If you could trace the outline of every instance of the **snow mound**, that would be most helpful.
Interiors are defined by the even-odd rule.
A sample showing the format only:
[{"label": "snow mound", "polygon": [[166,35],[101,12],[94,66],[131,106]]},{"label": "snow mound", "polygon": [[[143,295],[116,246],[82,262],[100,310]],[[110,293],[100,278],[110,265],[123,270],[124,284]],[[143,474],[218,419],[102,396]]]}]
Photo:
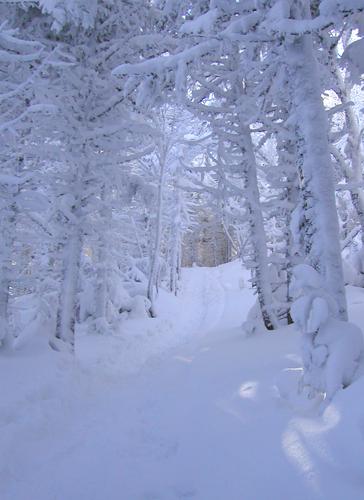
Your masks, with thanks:
[{"label": "snow mound", "polygon": [[304,371],[300,387],[301,391],[305,390],[310,398],[314,398],[318,395],[325,395],[328,399],[332,398],[336,391],[349,385],[353,380],[361,358],[364,347],[363,337],[360,329],[351,323],[337,319],[337,307],[331,296],[327,293],[323,285],[322,278],[316,270],[304,264],[295,267],[293,272],[294,278],[294,291],[298,296],[291,308],[291,315],[296,325],[302,333],[302,343]]}]

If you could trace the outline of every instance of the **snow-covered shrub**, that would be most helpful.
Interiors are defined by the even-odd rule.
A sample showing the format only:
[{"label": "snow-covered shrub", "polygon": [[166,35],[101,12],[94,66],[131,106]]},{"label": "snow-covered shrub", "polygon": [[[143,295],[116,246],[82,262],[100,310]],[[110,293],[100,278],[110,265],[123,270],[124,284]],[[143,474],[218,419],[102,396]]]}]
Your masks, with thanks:
[{"label": "snow-covered shrub", "polygon": [[346,259],[344,260],[343,261],[343,265],[344,281],[345,285],[360,286],[361,286],[363,282],[363,278],[361,274],[356,270],[351,260],[347,259]]},{"label": "snow-covered shrub", "polygon": [[248,312],[246,320],[243,322],[242,327],[245,336],[249,336],[266,330],[262,316],[262,315],[258,299],[253,306]]},{"label": "snow-covered shrub", "polygon": [[128,316],[129,319],[141,319],[145,318],[150,317],[149,311],[150,311],[151,304],[147,297],[139,295],[138,295],[132,298],[130,309]]},{"label": "snow-covered shrub", "polygon": [[322,278],[319,273],[310,266],[305,264],[300,264],[294,268],[293,273],[294,278],[293,287],[296,298],[291,308],[291,314],[295,324],[302,333],[303,361],[303,376],[300,386],[300,390],[305,392],[311,399],[320,393],[330,400],[337,390],[347,386],[352,382],[363,350],[363,337],[359,328],[353,324],[336,319],[337,315],[337,308],[336,304],[324,288]]},{"label": "snow-covered shrub", "polygon": [[129,317],[129,313],[133,308],[134,300],[125,288],[120,276],[116,275],[113,280],[111,277],[107,280],[105,292],[107,297],[106,302],[106,306],[103,314],[98,310],[97,303],[98,299],[97,288],[93,281],[85,282],[84,289],[80,297],[80,322],[84,329],[90,333],[106,334],[116,330],[121,319]]},{"label": "snow-covered shrub", "polygon": [[345,284],[356,286],[364,286],[364,249],[360,247],[360,250],[354,248],[343,261],[343,265]]},{"label": "snow-covered shrub", "polygon": [[150,313],[151,303],[148,298],[143,295],[137,295],[129,299],[129,303],[124,305],[120,310],[120,317],[122,320],[135,319],[143,319],[151,317]]},{"label": "snow-covered shrub", "polygon": [[113,280],[115,281],[110,281],[108,291],[110,299],[107,305],[107,316],[110,322],[114,320],[119,314],[126,310],[130,309],[132,301],[132,299],[121,281]]},{"label": "snow-covered shrub", "polygon": [[41,289],[39,293],[29,293],[15,298],[12,302],[9,308],[10,317],[8,322],[11,324],[12,338],[11,344],[13,348],[19,349],[29,343],[35,344],[42,343],[46,346],[48,339],[54,335],[56,318],[55,312],[58,304],[58,298],[56,293],[51,291],[47,292]]}]

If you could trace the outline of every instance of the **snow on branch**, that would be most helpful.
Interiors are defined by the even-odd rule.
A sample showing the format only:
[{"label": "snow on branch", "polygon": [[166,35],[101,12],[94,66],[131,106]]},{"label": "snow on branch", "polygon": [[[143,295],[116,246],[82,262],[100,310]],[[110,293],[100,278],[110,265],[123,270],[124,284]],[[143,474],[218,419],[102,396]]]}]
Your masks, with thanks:
[{"label": "snow on branch", "polygon": [[204,55],[209,53],[217,47],[219,42],[214,40],[210,40],[194,46],[176,54],[168,54],[162,55],[148,59],[139,63],[127,64],[122,64],[113,69],[112,74],[115,76],[127,76],[159,74],[166,70],[176,68],[180,62],[187,64]]}]

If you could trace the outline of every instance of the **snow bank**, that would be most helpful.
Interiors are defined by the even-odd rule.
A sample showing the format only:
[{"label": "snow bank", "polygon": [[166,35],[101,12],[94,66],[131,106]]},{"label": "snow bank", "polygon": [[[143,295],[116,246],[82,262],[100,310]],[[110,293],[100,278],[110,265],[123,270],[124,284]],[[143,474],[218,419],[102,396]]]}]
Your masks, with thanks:
[{"label": "snow bank", "polygon": [[[0,401],[0,500],[79,500],[85,498],[92,500],[149,499],[167,500],[189,498],[200,500],[253,498],[257,500],[292,498],[296,500],[361,500],[363,496],[364,426],[364,409],[361,401],[364,388],[363,365],[357,370],[355,381],[328,401],[321,416],[314,412],[321,400],[310,400],[306,406],[298,407],[299,413],[292,411],[292,399],[302,375],[298,333],[293,325],[271,333],[243,339],[239,325],[254,299],[251,291],[245,285],[247,275],[236,262],[216,269],[198,268],[184,270],[182,290],[179,298],[163,292],[159,299],[159,318],[124,320],[117,335],[82,335],[77,339],[76,357],[50,350],[44,333],[23,344],[17,352],[3,349],[0,353],[0,380],[2,397]],[[351,320],[363,326],[364,289],[348,287]],[[329,343],[334,343],[346,333],[329,328]],[[277,381],[282,398],[274,397],[274,375],[283,369]],[[311,316],[311,326],[326,318],[319,306],[320,314]],[[142,366],[146,367],[138,377],[124,377]],[[163,361],[146,366],[150,359]]]},{"label": "snow bank", "polygon": [[348,386],[352,382],[362,354],[364,345],[361,330],[353,324],[336,319],[337,313],[337,307],[332,298],[325,290],[321,276],[312,267],[302,264],[295,267],[293,273],[294,277],[293,290],[298,296],[291,308],[291,315],[296,325],[302,334],[302,349],[304,370],[301,382],[301,391],[306,390],[309,397],[314,398],[320,393],[331,399],[338,389]]}]

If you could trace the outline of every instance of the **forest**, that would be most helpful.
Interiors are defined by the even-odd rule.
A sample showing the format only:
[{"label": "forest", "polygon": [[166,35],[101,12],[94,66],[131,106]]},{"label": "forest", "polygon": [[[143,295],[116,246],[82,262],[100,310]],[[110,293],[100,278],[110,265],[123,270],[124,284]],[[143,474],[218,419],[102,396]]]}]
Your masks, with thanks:
[{"label": "forest", "polygon": [[364,235],[364,105],[364,0],[0,0],[0,392],[0,500],[360,500],[364,499]]}]

